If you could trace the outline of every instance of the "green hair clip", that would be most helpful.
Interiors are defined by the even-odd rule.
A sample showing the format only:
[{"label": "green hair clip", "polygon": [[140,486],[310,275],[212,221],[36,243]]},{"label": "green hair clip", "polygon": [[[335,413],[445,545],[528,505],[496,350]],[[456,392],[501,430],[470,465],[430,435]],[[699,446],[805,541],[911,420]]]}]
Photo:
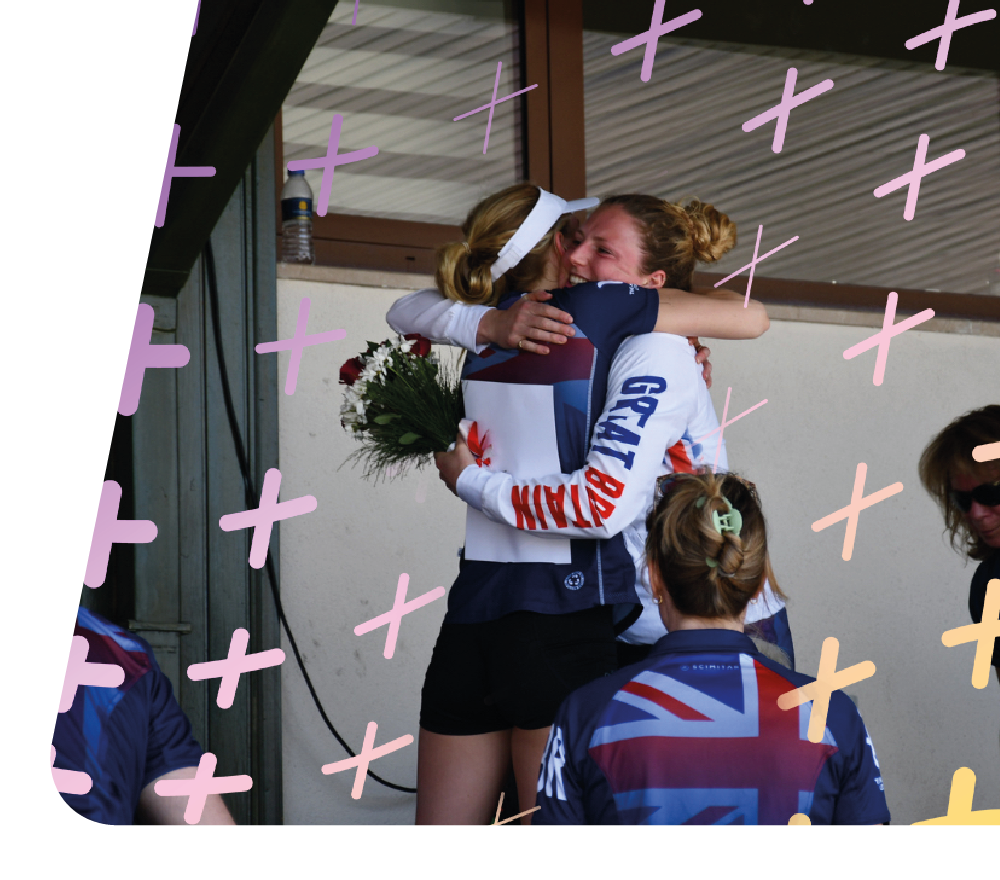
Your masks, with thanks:
[{"label": "green hair clip", "polygon": [[[742,525],[742,517],[740,511],[723,495],[723,499],[729,508],[729,512],[724,514],[713,511],[712,516],[713,524],[717,532],[721,535],[728,531],[739,537]],[[706,564],[711,568],[718,568],[718,561],[706,556]],[[699,499],[697,507],[704,507],[704,497]]]}]

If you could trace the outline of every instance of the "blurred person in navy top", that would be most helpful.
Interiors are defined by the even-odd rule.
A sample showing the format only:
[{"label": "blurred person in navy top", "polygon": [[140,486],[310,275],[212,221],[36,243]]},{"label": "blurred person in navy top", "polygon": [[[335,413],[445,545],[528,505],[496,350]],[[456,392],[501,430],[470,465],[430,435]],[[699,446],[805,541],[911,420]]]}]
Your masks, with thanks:
[{"label": "blurred person in navy top", "polygon": [[647,561],[653,593],[667,631],[645,660],[582,687],[567,698],[555,719],[542,762],[534,824],[786,824],[797,812],[808,816],[812,824],[883,824],[889,821],[882,777],[872,740],[853,703],[840,691],[833,692],[823,736],[816,744],[806,738],[812,702],[785,711],[778,707],[779,696],[815,680],[763,657],[742,630],[746,606],[762,587],[766,571],[767,545],[764,518],[754,485],[734,475],[673,474],[662,479],[662,494],[647,520]]},{"label": "blurred person in navy top", "polygon": [[[156,795],[153,785],[161,780],[194,778],[202,753],[187,718],[174,697],[169,679],[160,669],[149,643],[81,606],[74,633],[88,641],[87,663],[114,664],[124,671],[124,680],[118,687],[79,686],[69,710],[58,715],[52,743],[56,751],[54,768],[87,773],[92,787],[84,794],[61,794],[69,806],[82,816],[104,824],[183,824],[187,797]],[[199,824],[235,824],[220,795],[208,794]]]}]

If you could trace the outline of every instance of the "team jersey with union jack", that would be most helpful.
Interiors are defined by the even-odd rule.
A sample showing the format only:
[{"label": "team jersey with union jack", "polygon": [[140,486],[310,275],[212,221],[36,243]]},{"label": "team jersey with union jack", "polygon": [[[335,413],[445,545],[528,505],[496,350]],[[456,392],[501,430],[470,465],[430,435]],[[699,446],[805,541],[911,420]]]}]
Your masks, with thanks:
[{"label": "team jersey with union jack", "polygon": [[877,756],[865,726],[852,702],[841,691],[833,692],[822,741],[813,744],[806,737],[812,702],[784,711],[777,706],[778,696],[814,680],[762,657],[747,636],[730,630],[683,630],[669,633],[656,643],[648,659],[577,690],[567,698],[556,717],[544,755],[538,785],[536,824],[786,824],[797,812],[808,816],[812,824],[878,824],[890,821]]}]

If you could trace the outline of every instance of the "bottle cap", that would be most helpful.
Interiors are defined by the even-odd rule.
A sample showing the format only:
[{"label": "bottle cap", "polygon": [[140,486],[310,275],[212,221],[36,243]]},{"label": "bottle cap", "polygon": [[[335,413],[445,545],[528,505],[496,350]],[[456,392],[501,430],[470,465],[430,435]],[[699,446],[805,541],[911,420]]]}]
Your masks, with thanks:
[{"label": "bottle cap", "polygon": [[288,170],[288,176],[289,178],[293,176],[304,177],[304,170]]}]

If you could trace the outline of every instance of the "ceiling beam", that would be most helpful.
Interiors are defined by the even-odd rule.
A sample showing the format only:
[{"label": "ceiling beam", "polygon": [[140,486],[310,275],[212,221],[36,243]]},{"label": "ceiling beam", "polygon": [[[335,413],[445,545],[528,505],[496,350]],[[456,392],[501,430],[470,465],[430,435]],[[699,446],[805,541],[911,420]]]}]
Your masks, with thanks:
[{"label": "ceiling beam", "polygon": [[175,295],[183,285],[197,257],[243,175],[330,16],[337,0],[220,0],[202,5],[197,32],[192,39],[175,121],[181,128],[175,166],[216,166],[216,175],[209,178],[173,178],[163,227],[154,228],[143,285],[143,294]]}]

